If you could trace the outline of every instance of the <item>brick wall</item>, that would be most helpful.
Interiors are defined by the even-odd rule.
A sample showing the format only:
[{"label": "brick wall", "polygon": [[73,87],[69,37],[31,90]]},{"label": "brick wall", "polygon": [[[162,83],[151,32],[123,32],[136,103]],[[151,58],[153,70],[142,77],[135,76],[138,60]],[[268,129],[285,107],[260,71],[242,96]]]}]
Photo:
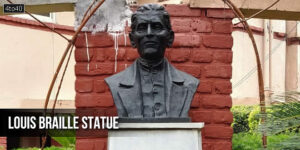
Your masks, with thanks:
[{"label": "brick wall", "polygon": [[7,146],[7,138],[5,137],[0,137],[0,150],[6,150]]},{"label": "brick wall", "polygon": [[[232,50],[233,40],[231,35],[232,31],[232,25],[231,21],[234,15],[231,11],[222,9],[191,9],[185,5],[167,5],[166,8],[171,16],[172,27],[175,32],[175,40],[172,48],[167,49],[166,56],[171,63],[176,67],[200,79],[200,83],[192,103],[190,113],[193,122],[205,122],[205,127],[202,132],[203,142],[203,150],[227,150],[231,149],[231,140],[233,131],[230,125],[233,119],[230,109],[232,105],[230,94],[232,91],[232,86],[230,81],[232,74]],[[114,74],[114,64],[115,52],[113,47],[114,43],[111,36],[105,33],[98,33],[95,35],[88,34],[89,60],[87,57],[85,34],[80,35],[76,43],[75,58],[77,63],[75,67],[76,79],[75,87],[76,89],[76,108],[92,108],[104,115],[117,115],[110,92],[104,81],[105,78]],[[118,40],[119,44],[119,51],[117,59],[117,72],[122,71],[134,61],[138,56],[137,51],[130,47],[128,36],[125,43],[124,36],[119,36]],[[85,149],[106,149],[107,139],[107,133],[104,132],[96,137],[92,138],[77,137],[76,145],[78,150]]]}]

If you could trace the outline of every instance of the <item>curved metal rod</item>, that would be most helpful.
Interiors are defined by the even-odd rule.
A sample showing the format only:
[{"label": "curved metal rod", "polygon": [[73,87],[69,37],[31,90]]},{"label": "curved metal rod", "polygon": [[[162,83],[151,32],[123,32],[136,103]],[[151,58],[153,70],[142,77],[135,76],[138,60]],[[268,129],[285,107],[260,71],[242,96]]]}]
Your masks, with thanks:
[{"label": "curved metal rod", "polygon": [[76,31],[68,45],[64,52],[62,57],[57,68],[55,73],[53,77],[50,85],[49,88],[46,98],[44,106],[45,111],[47,109],[50,97],[51,94],[54,86],[54,84],[56,80],[63,63],[70,49],[70,48],[75,42],[79,33],[87,22],[96,11],[104,2],[106,0],[101,0],[103,1],[99,2],[91,12],[83,21],[79,27]]},{"label": "curved metal rod", "polygon": [[[48,91],[45,102],[44,107],[44,111],[46,115],[46,113],[50,97],[56,80],[61,68],[64,61],[71,47],[73,47],[74,44],[76,40],[78,35],[81,31],[82,29],[91,17],[97,10],[105,1],[106,0],[103,0],[97,4],[93,9],[89,15],[87,17],[83,18],[83,20],[81,24],[74,34],[72,38],[69,42],[65,50],[57,68],[55,73],[53,77],[50,85]],[[48,134],[46,131],[46,135],[42,140],[42,145],[41,149],[43,150],[46,142],[46,139]],[[58,91],[56,95],[54,103],[52,109],[52,114],[55,108],[55,104],[56,104],[59,91]],[[60,90],[60,85],[61,87],[62,79],[61,82],[59,86],[58,90]],[[87,11],[89,11],[88,9]]]},{"label": "curved metal rod", "polygon": [[244,21],[247,21],[258,15],[264,11],[267,10],[272,7],[280,1],[281,0],[278,0],[276,1],[272,4],[266,8],[259,11],[252,15],[248,18],[244,20],[234,24],[235,25],[240,23]]},{"label": "curved metal rod", "polygon": [[[247,31],[252,43],[254,49],[256,60],[258,72],[258,80],[259,88],[260,106],[260,110],[261,114],[267,114],[266,113],[265,95],[264,92],[264,84],[262,70],[261,64],[260,60],[257,46],[254,38],[253,33],[250,27],[247,22],[248,21],[244,21],[245,20],[245,16],[243,14],[240,10],[240,9],[235,6],[231,1],[232,0],[223,0],[233,11],[237,17],[239,17],[240,20],[243,20],[242,22]],[[263,132],[263,136],[262,139],[263,143],[263,147],[266,148],[267,146],[267,137],[265,132]],[[261,122],[263,123],[266,121],[265,116],[265,115],[262,116]]]}]

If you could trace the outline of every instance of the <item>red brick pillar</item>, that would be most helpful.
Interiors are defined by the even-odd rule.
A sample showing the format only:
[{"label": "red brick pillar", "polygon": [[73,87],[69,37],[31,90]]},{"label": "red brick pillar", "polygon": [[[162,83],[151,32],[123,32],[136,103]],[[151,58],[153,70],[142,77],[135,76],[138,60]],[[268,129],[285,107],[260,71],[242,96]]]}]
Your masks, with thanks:
[{"label": "red brick pillar", "polygon": [[5,137],[0,137],[0,150],[6,150],[7,148],[7,138]]},{"label": "red brick pillar", "polygon": [[[230,81],[232,74],[232,51],[233,39],[231,35],[232,31],[232,19],[234,15],[231,11],[222,9],[192,9],[185,5],[167,5],[165,9],[170,13],[171,17],[172,26],[175,33],[175,40],[173,46],[166,51],[166,56],[171,63],[176,67],[200,79],[200,85],[192,103],[191,109],[189,114],[193,122],[205,122],[205,127],[202,132],[203,142],[203,150],[227,150],[231,149],[231,140],[233,131],[230,125],[233,120],[233,116],[230,110],[232,103],[230,95],[232,91],[232,86]],[[105,115],[117,115],[110,92],[104,81],[105,78],[114,74],[115,57],[114,42],[112,36],[105,33],[98,33],[95,35],[87,34],[88,44],[86,41],[85,34],[80,34],[76,43],[75,58],[77,63],[75,67],[76,81],[76,108],[94,108]],[[125,44],[124,35],[118,37],[119,49],[117,60],[117,72],[122,71],[134,61],[138,56],[137,51],[130,47],[128,36]],[[106,149],[107,139],[107,134],[103,134],[98,137],[90,138],[77,138],[76,145],[76,149]],[[89,54],[87,55],[87,43]]]}]

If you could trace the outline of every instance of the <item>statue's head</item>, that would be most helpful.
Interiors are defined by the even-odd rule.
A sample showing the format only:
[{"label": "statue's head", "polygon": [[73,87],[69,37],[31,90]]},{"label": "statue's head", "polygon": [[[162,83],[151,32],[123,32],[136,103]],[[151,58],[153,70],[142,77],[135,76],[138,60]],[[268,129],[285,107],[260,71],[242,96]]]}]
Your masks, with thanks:
[{"label": "statue's head", "polygon": [[152,61],[160,60],[164,57],[165,49],[171,46],[174,40],[174,33],[171,28],[170,19],[169,14],[165,10],[163,6],[156,4],[146,4],[139,7],[136,12],[132,15],[131,20],[132,24],[131,27],[132,31],[129,35],[131,42],[132,46],[138,49],[138,52],[141,57],[147,60]]}]

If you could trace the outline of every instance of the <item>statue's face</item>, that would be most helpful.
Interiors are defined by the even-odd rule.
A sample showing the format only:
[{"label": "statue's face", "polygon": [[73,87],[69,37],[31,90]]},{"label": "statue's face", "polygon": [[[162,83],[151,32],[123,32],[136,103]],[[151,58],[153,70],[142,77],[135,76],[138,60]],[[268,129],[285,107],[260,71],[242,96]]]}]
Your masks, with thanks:
[{"label": "statue's face", "polygon": [[149,13],[149,14],[138,15],[136,19],[136,24],[135,29],[131,30],[134,31],[129,34],[132,46],[137,48],[138,50],[139,55],[143,58],[147,60],[153,61],[162,59],[164,57],[164,53],[166,48],[171,46],[173,42],[174,36],[174,35],[173,31],[169,30],[166,26],[163,20],[164,19],[162,15]]}]

